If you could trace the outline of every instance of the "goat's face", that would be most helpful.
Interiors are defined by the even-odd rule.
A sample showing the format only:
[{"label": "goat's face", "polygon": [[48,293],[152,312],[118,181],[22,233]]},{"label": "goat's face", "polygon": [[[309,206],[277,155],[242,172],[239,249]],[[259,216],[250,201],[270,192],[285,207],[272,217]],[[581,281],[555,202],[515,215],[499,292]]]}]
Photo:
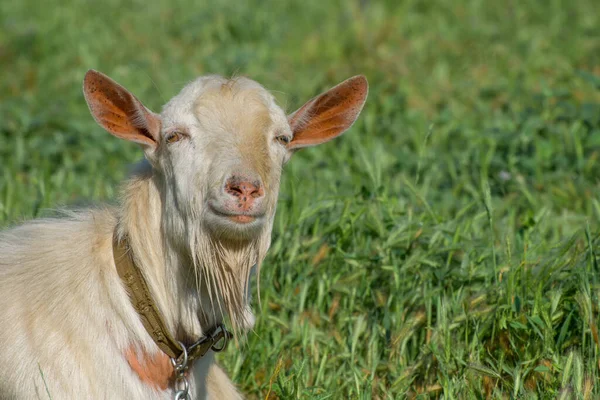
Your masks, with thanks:
[{"label": "goat's face", "polygon": [[[289,156],[287,145],[292,139],[292,131],[283,110],[276,105],[273,97],[257,83],[245,78],[229,80],[219,77],[202,77],[187,86],[167,104],[160,115],[161,125],[160,142],[154,154],[147,155],[171,184],[173,203],[179,207],[192,207],[203,225],[216,237],[231,240],[245,240],[255,238],[273,218],[282,166]],[[187,214],[193,210],[181,210]]]},{"label": "goat's face", "polygon": [[230,241],[251,240],[272,227],[282,167],[296,149],[322,143],[335,138],[351,126],[361,110],[367,95],[367,80],[361,76],[354,77],[313,99],[288,117],[277,105],[272,95],[256,82],[245,78],[227,79],[215,76],[202,77],[189,84],[176,96],[167,103],[160,115],[154,114],[125,89],[104,75],[90,70],[84,81],[84,93],[91,111],[97,122],[115,136],[142,144],[147,158],[158,175],[163,178],[163,195],[170,220],[164,223],[172,230],[176,229],[183,237],[191,224],[202,226],[215,238]]}]

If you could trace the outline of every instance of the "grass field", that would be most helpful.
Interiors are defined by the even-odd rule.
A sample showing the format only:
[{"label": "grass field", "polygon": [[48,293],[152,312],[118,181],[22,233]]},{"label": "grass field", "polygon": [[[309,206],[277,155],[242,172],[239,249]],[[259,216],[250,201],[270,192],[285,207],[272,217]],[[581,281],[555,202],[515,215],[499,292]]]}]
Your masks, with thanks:
[{"label": "grass field", "polygon": [[600,15],[594,0],[509,2],[473,1],[345,1],[297,0],[282,2],[190,1],[72,1],[0,1],[0,226],[12,225],[62,206],[112,201],[129,166],[142,156],[137,147],[111,137],[93,122],[81,93],[82,76],[90,67],[108,73],[156,111],[190,79],[208,73],[247,75],[270,87],[289,111],[322,90],[356,73],[366,74],[372,86],[369,99],[360,121],[343,137],[322,147],[299,152],[285,170],[272,247],[261,274],[261,305],[255,304],[258,323],[245,344],[231,348],[219,359],[250,399],[394,399],[399,398],[490,399],[600,399],[600,265]]}]

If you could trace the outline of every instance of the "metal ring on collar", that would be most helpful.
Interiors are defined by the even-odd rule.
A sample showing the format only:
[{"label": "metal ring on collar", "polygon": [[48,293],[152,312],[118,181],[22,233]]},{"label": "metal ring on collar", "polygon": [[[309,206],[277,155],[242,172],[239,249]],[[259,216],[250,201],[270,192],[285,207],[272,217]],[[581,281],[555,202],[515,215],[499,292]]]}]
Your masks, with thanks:
[{"label": "metal ring on collar", "polygon": [[182,353],[179,357],[178,359],[171,358],[171,362],[176,371],[176,373],[182,373],[185,368],[187,368],[188,360],[188,352],[185,345],[181,342],[178,342],[182,349]]}]

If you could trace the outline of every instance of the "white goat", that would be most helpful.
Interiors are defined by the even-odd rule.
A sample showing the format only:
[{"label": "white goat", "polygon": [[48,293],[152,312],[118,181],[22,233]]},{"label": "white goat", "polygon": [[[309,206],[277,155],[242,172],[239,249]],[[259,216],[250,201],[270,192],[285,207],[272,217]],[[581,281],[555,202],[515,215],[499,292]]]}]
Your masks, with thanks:
[{"label": "white goat", "polygon": [[103,74],[90,70],[84,78],[84,94],[94,119],[114,136],[141,144],[146,160],[124,185],[121,206],[75,212],[63,218],[36,220],[0,233],[0,399],[170,399],[189,382],[188,399],[234,399],[242,397],[214,360],[214,351],[209,351],[183,374],[177,375],[170,358],[157,344],[145,326],[131,298],[131,291],[119,274],[115,243],[127,242],[125,252],[140,271],[169,332],[186,347],[228,318],[239,333],[250,328],[255,321],[247,302],[248,284],[253,265],[260,266],[269,246],[282,168],[296,149],[326,142],[345,132],[357,118],[367,97],[368,85],[364,76],[353,77],[315,98],[287,117],[269,92],[254,81],[244,78],[203,77],[196,79],[165,105],[160,115],[151,112],[127,90]]}]

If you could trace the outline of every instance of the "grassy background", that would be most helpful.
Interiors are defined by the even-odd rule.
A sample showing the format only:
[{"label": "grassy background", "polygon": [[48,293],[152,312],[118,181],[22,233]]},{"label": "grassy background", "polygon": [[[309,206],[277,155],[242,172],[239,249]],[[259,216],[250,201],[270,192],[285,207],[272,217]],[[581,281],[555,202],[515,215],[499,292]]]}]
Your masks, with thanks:
[{"label": "grassy background", "polygon": [[347,135],[333,143],[298,153],[285,172],[272,249],[263,269],[258,323],[247,343],[220,356],[233,378],[250,398],[378,399],[399,398],[586,398],[600,398],[599,286],[598,245],[600,238],[600,19],[594,0],[508,1],[347,1],[297,0],[282,2],[190,1],[71,1],[0,1],[0,226],[8,226],[56,207],[112,200],[128,166],[142,156],[136,146],[112,138],[91,120],[81,92],[82,77],[89,67],[108,73],[156,111],[190,79],[208,73],[249,75],[275,91],[282,104],[290,111],[318,92],[354,74],[363,73],[371,80],[370,98],[361,119]]}]

